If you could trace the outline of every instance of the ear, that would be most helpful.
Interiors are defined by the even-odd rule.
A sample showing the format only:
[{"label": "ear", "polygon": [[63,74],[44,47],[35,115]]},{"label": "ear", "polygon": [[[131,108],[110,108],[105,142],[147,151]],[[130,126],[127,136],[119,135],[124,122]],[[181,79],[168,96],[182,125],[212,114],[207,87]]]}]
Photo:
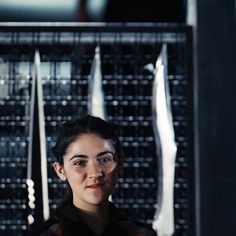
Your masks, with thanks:
[{"label": "ear", "polygon": [[63,167],[60,163],[56,162],[52,164],[54,165],[53,166],[56,173],[61,180],[64,181],[66,180],[66,177],[65,172]]}]

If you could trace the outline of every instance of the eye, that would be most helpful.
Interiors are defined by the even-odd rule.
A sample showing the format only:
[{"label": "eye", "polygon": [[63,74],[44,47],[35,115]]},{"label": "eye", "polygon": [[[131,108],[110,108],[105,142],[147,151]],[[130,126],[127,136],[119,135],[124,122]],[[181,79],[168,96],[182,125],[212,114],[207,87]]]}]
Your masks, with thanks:
[{"label": "eye", "polygon": [[84,160],[78,160],[74,162],[74,165],[77,165],[82,167],[86,166],[86,161]]},{"label": "eye", "polygon": [[104,155],[106,156],[102,156],[98,158],[98,159],[99,164],[106,165],[104,164],[108,164],[113,162],[113,157],[110,155]]}]

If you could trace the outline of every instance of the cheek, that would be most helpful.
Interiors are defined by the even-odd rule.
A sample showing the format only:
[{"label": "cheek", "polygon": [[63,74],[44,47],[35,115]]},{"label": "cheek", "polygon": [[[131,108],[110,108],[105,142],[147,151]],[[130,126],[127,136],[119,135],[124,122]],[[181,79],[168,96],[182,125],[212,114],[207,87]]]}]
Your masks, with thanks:
[{"label": "cheek", "polygon": [[79,172],[79,171],[75,169],[77,168],[69,167],[70,168],[65,168],[65,173],[68,181],[70,185],[73,185],[81,183],[86,179],[86,174],[84,173]]},{"label": "cheek", "polygon": [[107,174],[108,179],[109,177],[110,182],[115,183],[116,183],[118,176],[118,170],[116,167],[114,170],[108,173]]}]

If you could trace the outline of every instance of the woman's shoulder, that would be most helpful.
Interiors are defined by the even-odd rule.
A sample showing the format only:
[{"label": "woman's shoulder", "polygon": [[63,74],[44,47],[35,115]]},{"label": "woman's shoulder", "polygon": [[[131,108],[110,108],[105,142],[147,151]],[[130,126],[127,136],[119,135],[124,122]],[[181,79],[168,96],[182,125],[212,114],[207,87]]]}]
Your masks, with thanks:
[{"label": "woman's shoulder", "polygon": [[147,224],[137,220],[128,220],[127,218],[127,220],[120,222],[126,229],[129,233],[130,236],[142,235],[143,236],[156,236],[157,234],[150,225]]},{"label": "woman's shoulder", "polygon": [[125,231],[127,235],[132,236],[140,235],[145,236],[156,236],[157,234],[150,225],[147,224],[138,220],[128,217],[124,212],[113,204],[111,202],[110,206],[112,215],[111,216],[110,222],[112,227],[110,228],[116,227],[117,224],[117,233],[119,228],[121,231]]}]

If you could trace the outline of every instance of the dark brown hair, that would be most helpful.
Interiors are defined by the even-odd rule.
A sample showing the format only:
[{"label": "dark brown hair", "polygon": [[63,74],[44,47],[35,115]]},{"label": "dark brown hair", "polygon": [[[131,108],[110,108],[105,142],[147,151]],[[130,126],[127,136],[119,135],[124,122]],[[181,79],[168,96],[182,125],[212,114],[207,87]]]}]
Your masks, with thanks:
[{"label": "dark brown hair", "polygon": [[80,135],[92,133],[97,135],[102,138],[110,141],[113,146],[115,150],[115,155],[118,166],[122,166],[123,160],[123,152],[121,144],[119,139],[117,125],[113,123],[110,123],[98,117],[96,117],[89,115],[85,115],[87,116],[80,117],[74,120],[67,122],[63,123],[60,128],[55,147],[52,148],[52,152],[53,152],[55,156],[57,161],[62,165],[64,164],[63,158],[69,145],[75,141]]}]

